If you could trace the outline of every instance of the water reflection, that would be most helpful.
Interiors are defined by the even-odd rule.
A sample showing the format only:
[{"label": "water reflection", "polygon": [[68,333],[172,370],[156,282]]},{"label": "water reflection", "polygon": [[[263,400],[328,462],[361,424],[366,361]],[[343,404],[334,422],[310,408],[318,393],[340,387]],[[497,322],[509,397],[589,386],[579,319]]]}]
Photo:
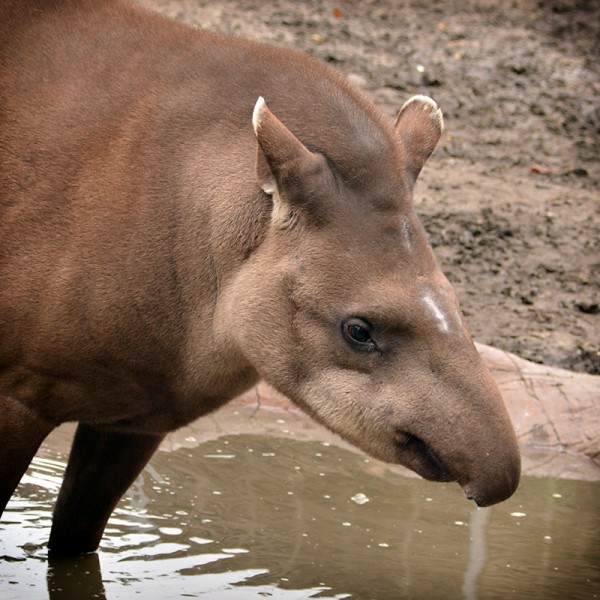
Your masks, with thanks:
[{"label": "water reflection", "polygon": [[106,597],[103,584],[98,554],[92,554],[74,559],[62,559],[50,556],[48,559],[47,576],[48,597],[52,600],[80,600],[86,598],[104,600]]},{"label": "water reflection", "polygon": [[469,561],[464,575],[463,594],[465,600],[477,600],[478,595],[477,590],[478,579],[485,565],[487,559],[486,538],[487,523],[490,517],[491,509],[476,509],[471,513],[470,522],[470,538]]},{"label": "water reflection", "polygon": [[105,598],[113,600],[141,595],[145,597],[267,598],[452,599],[473,600],[508,596],[551,599],[600,597],[600,484],[544,478],[525,478],[515,497],[490,509],[478,510],[465,500],[457,486],[435,484],[399,475],[361,455],[317,442],[302,442],[242,434],[202,444],[196,448],[158,454],[111,517],[99,554],[72,560],[48,558],[46,548],[52,508],[63,467],[62,459],[51,453],[36,458],[15,499],[11,500],[0,529],[0,597],[5,598]]}]

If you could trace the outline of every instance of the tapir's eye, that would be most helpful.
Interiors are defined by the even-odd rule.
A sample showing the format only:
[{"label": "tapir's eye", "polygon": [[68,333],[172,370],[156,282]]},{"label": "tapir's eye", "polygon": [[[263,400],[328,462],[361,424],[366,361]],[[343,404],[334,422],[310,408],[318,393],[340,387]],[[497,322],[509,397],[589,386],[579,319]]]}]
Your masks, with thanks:
[{"label": "tapir's eye", "polygon": [[361,319],[353,317],[344,321],[342,325],[343,334],[346,340],[354,346],[366,350],[374,350],[378,348],[371,336],[372,326],[367,322]]}]

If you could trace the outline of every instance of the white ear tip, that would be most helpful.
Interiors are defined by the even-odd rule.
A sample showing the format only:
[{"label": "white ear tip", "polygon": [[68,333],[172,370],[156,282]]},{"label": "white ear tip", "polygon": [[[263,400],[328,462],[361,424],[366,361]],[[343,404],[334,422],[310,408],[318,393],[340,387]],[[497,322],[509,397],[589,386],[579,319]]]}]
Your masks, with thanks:
[{"label": "white ear tip", "polygon": [[266,104],[263,97],[259,96],[254,108],[252,118],[252,124],[256,135],[260,122],[261,114],[262,110],[266,107]]},{"label": "white ear tip", "polygon": [[415,95],[407,100],[400,110],[400,112],[404,111],[408,106],[414,103],[421,104],[424,111],[430,114],[439,125],[442,130],[444,125],[443,119],[443,115],[441,110],[433,99],[424,95]]},{"label": "white ear tip", "polygon": [[437,103],[431,98],[427,96],[423,95],[415,95],[408,99],[403,105],[401,110],[403,110],[413,103],[418,103],[423,105],[423,109],[431,112],[435,112],[438,108]]}]

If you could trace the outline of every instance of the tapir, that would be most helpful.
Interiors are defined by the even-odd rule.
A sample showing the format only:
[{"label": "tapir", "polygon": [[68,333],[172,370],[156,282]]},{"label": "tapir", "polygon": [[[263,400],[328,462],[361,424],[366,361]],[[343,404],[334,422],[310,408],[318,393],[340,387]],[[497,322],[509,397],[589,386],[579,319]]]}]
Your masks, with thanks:
[{"label": "tapir", "polygon": [[429,480],[458,482],[468,498],[485,507],[510,497],[519,483],[520,457],[516,437],[502,399],[467,330],[454,291],[442,273],[411,202],[415,180],[440,139],[443,115],[434,100],[418,95],[407,100],[393,122],[329,66],[295,51],[189,28],[122,0],[0,0],[0,509],[4,508],[44,437],[62,422],[78,422],[50,533],[49,550],[65,555],[96,551],[111,512],[167,433],[213,411],[263,378],[317,421],[375,458],[404,465]]}]

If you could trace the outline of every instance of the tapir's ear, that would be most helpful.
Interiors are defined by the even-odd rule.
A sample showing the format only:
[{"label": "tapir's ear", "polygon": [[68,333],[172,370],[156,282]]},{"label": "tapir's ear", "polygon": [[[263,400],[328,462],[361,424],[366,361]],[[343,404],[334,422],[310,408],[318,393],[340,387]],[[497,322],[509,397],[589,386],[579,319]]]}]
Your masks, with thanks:
[{"label": "tapir's ear", "polygon": [[404,104],[399,113],[395,125],[396,131],[400,137],[405,148],[409,170],[415,181],[423,166],[434,150],[441,136],[444,125],[442,112],[431,98],[419,95],[411,98]]},{"label": "tapir's ear", "polygon": [[258,141],[257,156],[257,177],[263,191],[273,197],[273,219],[283,226],[293,222],[295,215],[294,208],[290,202],[290,194],[285,192],[300,182],[303,176],[310,172],[316,156],[306,148],[269,110],[263,98],[259,97],[254,108],[252,119],[253,127]]}]

